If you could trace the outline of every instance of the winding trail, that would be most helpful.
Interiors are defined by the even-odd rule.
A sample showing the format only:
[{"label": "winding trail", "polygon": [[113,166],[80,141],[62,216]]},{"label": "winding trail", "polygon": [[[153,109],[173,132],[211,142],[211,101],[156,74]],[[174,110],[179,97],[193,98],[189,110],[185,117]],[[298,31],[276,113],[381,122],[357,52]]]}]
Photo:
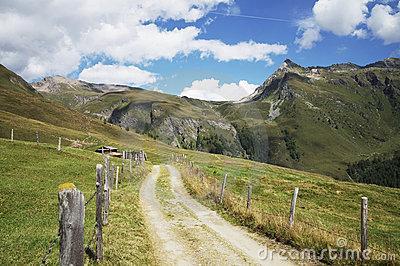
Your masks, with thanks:
[{"label": "winding trail", "polygon": [[160,175],[160,166],[154,166],[152,172],[143,183],[140,193],[141,202],[149,225],[156,248],[156,255],[161,265],[286,265],[295,265],[285,257],[274,254],[272,259],[262,260],[259,256],[260,251],[265,250],[265,245],[255,240],[253,236],[241,227],[231,225],[216,213],[196,201],[189,195],[184,187],[179,171],[172,166],[166,166],[169,173],[168,180],[171,186],[171,197],[164,198],[156,192],[157,179]]}]

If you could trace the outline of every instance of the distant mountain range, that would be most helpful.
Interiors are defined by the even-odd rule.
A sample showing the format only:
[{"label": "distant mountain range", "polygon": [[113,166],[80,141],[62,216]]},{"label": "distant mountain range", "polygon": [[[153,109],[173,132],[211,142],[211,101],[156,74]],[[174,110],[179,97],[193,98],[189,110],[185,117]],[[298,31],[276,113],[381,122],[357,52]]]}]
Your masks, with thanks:
[{"label": "distant mountain range", "polygon": [[174,96],[127,86],[93,84],[57,76],[46,78],[30,85],[45,97],[83,113],[98,117],[129,130],[148,135],[174,146],[251,159],[303,170],[318,172],[343,179],[348,179],[346,172],[347,165],[369,157],[375,154],[391,154],[400,149],[400,59],[391,58],[364,66],[359,66],[351,63],[337,64],[327,67],[303,67],[289,60],[285,60],[281,67],[262,84],[253,94],[238,102],[210,102]]}]

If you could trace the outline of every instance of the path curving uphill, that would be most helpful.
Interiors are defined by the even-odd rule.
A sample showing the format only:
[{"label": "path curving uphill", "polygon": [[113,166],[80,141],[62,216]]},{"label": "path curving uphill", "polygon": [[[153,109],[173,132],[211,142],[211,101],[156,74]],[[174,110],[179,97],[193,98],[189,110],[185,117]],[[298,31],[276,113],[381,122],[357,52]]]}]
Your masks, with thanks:
[{"label": "path curving uphill", "polygon": [[160,175],[160,166],[154,166],[152,172],[143,183],[140,194],[142,204],[156,249],[156,255],[161,265],[277,265],[295,265],[290,261],[277,254],[273,254],[273,259],[262,260],[259,255],[261,250],[266,250],[265,245],[258,242],[245,230],[240,227],[231,225],[216,213],[198,202],[189,195],[184,187],[179,171],[174,167],[168,165],[168,181],[170,185],[171,195],[167,200],[160,200],[160,196],[156,192],[157,179]]}]

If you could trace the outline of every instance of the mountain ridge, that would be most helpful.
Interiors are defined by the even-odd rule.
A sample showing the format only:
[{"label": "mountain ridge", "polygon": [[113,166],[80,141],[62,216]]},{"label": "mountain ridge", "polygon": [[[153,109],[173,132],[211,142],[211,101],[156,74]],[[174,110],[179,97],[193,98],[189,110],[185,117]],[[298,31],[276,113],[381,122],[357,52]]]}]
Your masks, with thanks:
[{"label": "mountain ridge", "polygon": [[245,158],[308,171],[312,171],[345,179],[347,166],[375,153],[390,153],[400,149],[400,76],[399,59],[391,58],[364,66],[359,66],[350,63],[336,64],[326,67],[303,67],[288,59],[248,98],[239,102],[210,102],[165,94],[144,90],[113,91],[104,93],[88,91],[78,85],[68,92],[42,93],[46,98],[57,100],[70,108],[98,117],[129,130],[148,135],[173,146]]}]

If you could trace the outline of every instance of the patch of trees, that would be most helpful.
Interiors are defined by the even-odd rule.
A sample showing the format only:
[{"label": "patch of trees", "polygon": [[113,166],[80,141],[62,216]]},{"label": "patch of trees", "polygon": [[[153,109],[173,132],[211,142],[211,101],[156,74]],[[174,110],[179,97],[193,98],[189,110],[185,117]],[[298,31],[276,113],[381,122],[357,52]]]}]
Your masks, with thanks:
[{"label": "patch of trees", "polygon": [[298,162],[300,159],[300,154],[297,147],[295,138],[289,134],[288,130],[286,129],[285,129],[282,131],[287,150],[288,150],[290,157],[294,160]]},{"label": "patch of trees", "polygon": [[239,140],[243,148],[246,152],[250,159],[263,162],[269,162],[269,144],[268,135],[264,126],[256,126],[250,128],[245,126],[241,126],[234,124],[235,127],[238,133]]},{"label": "patch of trees", "polygon": [[207,135],[199,134],[196,141],[196,148],[199,150],[208,150],[208,152],[216,154],[223,154],[224,148],[224,139],[220,136],[219,135],[210,133],[211,134]]},{"label": "patch of trees", "polygon": [[394,155],[388,158],[383,157],[379,157],[360,161],[356,163],[352,164],[348,166],[347,172],[352,179],[357,182],[380,185],[390,187],[400,188],[400,151],[397,151]]}]

